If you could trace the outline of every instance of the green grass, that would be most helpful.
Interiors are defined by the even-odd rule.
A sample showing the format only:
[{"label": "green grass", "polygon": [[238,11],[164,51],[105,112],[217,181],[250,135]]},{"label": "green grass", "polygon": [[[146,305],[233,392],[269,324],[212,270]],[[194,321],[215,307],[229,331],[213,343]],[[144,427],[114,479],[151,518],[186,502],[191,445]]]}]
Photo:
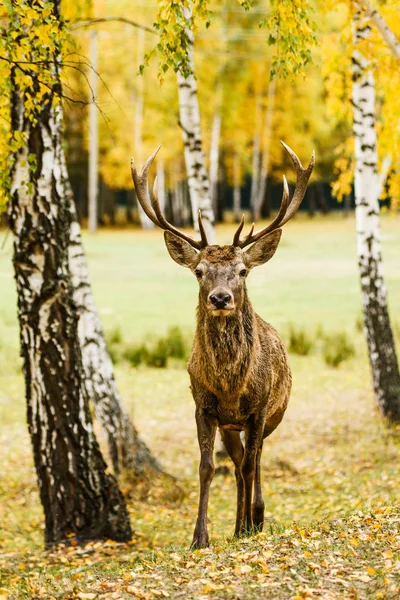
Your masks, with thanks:
[{"label": "green grass", "polygon": [[[355,326],[360,313],[359,285],[357,276],[354,220],[335,218],[307,221],[299,219],[287,227],[281,246],[271,263],[254,271],[249,278],[250,296],[258,312],[287,336],[289,322],[315,339],[322,326],[325,333],[346,331],[356,349],[356,355],[335,369],[325,364],[320,352],[290,357],[294,380],[291,402],[283,423],[265,444],[263,463],[263,485],[267,521],[263,535],[232,542],[235,510],[234,476],[216,477],[212,486],[209,517],[212,546],[208,551],[187,553],[196,516],[198,452],[192,400],[186,371],[182,368],[152,369],[119,363],[115,372],[122,397],[143,437],[168,471],[177,477],[187,496],[181,503],[172,502],[158,485],[144,499],[138,494],[129,494],[129,507],[135,537],[131,546],[99,545],[87,548],[87,552],[65,548],[50,554],[43,552],[43,522],[25,419],[25,408],[15,310],[16,300],[11,268],[10,241],[0,256],[0,443],[2,460],[0,474],[0,598],[85,598],[135,598],[223,598],[394,598],[399,597],[400,549],[398,494],[400,475],[400,453],[396,436],[384,426],[375,407],[363,335]],[[150,334],[158,338],[172,326],[180,325],[184,331],[193,330],[197,290],[196,278],[170,260],[159,232],[109,231],[84,237],[96,299],[106,330],[121,329],[125,341],[138,344]],[[400,314],[400,276],[398,265],[400,234],[397,220],[383,219],[383,253],[392,316]],[[234,228],[226,226],[217,231],[220,242],[230,242]]]}]

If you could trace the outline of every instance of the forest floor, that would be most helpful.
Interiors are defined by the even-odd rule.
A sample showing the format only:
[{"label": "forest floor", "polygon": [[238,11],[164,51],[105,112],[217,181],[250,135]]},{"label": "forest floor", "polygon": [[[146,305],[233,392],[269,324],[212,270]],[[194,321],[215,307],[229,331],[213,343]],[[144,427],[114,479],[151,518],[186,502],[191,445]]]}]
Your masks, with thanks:
[{"label": "forest floor", "polygon": [[[266,517],[263,533],[239,540],[232,539],[235,515],[235,481],[228,461],[221,464],[211,488],[209,517],[210,549],[188,551],[196,516],[198,492],[198,454],[193,405],[185,366],[173,363],[168,369],[133,368],[121,360],[116,367],[117,380],[124,400],[140,433],[167,470],[177,478],[178,488],[161,479],[150,482],[120,482],[127,496],[134,536],[128,545],[100,541],[81,548],[74,543],[46,552],[43,548],[43,519],[25,420],[24,390],[18,351],[18,336],[9,242],[0,259],[0,599],[174,598],[255,600],[261,598],[298,600],[302,598],[342,599],[400,598],[400,445],[398,432],[386,428],[375,408],[364,342],[359,326],[360,307],[355,252],[354,221],[334,218],[305,221],[298,219],[288,227],[281,247],[270,264],[254,272],[249,279],[250,296],[258,312],[286,335],[289,322],[304,330],[314,342],[309,356],[290,355],[294,382],[291,403],[284,421],[264,446],[263,483]],[[120,327],[126,341],[162,334],[170,325],[179,325],[193,332],[197,285],[188,270],[180,269],[168,258],[160,232],[106,231],[85,239],[96,298],[106,331]],[[391,311],[395,321],[400,313],[399,221],[388,219],[383,222],[383,248]],[[321,347],[322,331],[346,333],[357,352],[336,369],[325,364]],[[219,228],[219,239],[228,241],[233,230],[228,226]]]}]

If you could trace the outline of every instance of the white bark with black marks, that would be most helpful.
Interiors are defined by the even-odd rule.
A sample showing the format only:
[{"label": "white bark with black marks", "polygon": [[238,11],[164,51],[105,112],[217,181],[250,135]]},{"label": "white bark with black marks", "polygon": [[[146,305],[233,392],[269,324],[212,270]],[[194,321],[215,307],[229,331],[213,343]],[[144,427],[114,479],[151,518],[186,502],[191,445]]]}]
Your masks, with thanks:
[{"label": "white bark with black marks", "polygon": [[260,178],[260,160],[261,138],[261,116],[262,112],[261,101],[261,94],[258,94],[256,99],[255,118],[255,126],[253,140],[252,172],[252,178],[250,198],[251,207],[253,215],[255,221],[258,210],[257,204]]},{"label": "white bark with black marks", "polygon": [[[219,109],[213,117],[212,128],[212,132],[210,154],[210,181],[212,205],[214,213],[216,216],[218,205],[218,192],[219,170],[219,151],[221,127],[221,113]],[[218,92],[219,96],[222,92]]]},{"label": "white bark with black marks", "polygon": [[257,196],[255,204],[254,219],[257,220],[260,218],[262,209],[266,194],[270,160],[270,153],[273,123],[276,89],[276,81],[275,79],[269,82],[267,100],[267,107],[265,113],[265,118],[263,132],[263,147],[261,164],[260,179]]},{"label": "white bark with black marks", "polygon": [[234,186],[233,191],[233,213],[235,222],[239,222],[241,217],[240,210],[241,212],[241,169],[240,158],[238,154],[236,153],[234,158],[233,171]]},{"label": "white bark with black marks", "polygon": [[363,7],[365,7],[370,18],[379,31],[382,37],[396,59],[400,60],[400,43],[397,38],[393,31],[390,29],[385,20],[375,7],[374,7],[369,0],[362,0]]},{"label": "white bark with black marks", "polygon": [[[139,164],[143,164],[143,126],[144,104],[144,84],[143,75],[136,76],[136,82],[137,90],[135,94],[135,106],[134,129],[135,160]],[[138,28],[137,33],[137,71],[144,62],[145,44],[145,32],[143,28]],[[139,203],[137,202],[140,221],[143,229],[154,229],[154,224],[145,213]]]},{"label": "white bark with black marks", "polygon": [[78,329],[82,353],[85,383],[89,398],[93,403],[97,419],[108,442],[109,451],[114,470],[118,474],[125,470],[136,476],[142,475],[146,470],[151,469],[161,472],[161,467],[153,456],[133,425],[124,406],[116,385],[112,361],[108,352],[103,330],[98,314],[91,287],[86,258],[82,243],[80,227],[77,217],[72,195],[70,199],[71,221],[69,252],[69,264],[72,280],[74,301],[79,313],[79,325]]},{"label": "white bark with black marks", "polygon": [[383,276],[380,233],[379,198],[382,187],[382,178],[378,171],[377,139],[375,125],[375,100],[374,77],[368,58],[362,53],[362,42],[371,35],[370,22],[367,16],[363,13],[359,2],[354,2],[353,33],[354,37],[353,68],[353,131],[355,139],[355,191],[358,259],[361,283],[365,335],[367,340],[375,394],[382,414],[393,421],[400,421],[400,376],[388,311],[386,287]]},{"label": "white bark with black marks", "polygon": [[[61,89],[58,69],[55,62],[54,87],[43,98],[37,121],[34,125],[26,118],[24,100],[15,88],[11,98],[11,130],[24,132],[27,140],[26,147],[14,154],[12,174],[12,199],[9,209],[10,227],[14,234],[14,266],[18,297],[18,312],[27,404],[27,416],[40,492],[45,518],[45,541],[50,545],[66,539],[73,533],[81,540],[110,538],[125,541],[131,538],[129,518],[124,499],[113,476],[109,475],[94,434],[88,405],[78,333],[78,314],[74,303],[68,259],[68,248],[70,236],[70,217],[63,170],[62,129],[62,111],[59,105],[55,107],[55,96],[59,96]],[[37,162],[35,172],[29,169],[28,154],[35,154]],[[55,12],[59,15],[59,3],[55,2]]]},{"label": "white bark with black marks", "polygon": [[[186,34],[189,41],[189,58],[191,73],[186,79],[178,70],[179,109],[180,113],[180,123],[184,144],[184,152],[193,218],[195,229],[198,230],[198,211],[200,209],[204,226],[209,244],[216,244],[214,225],[214,214],[212,206],[209,177],[207,172],[202,144],[199,104],[198,103],[197,84],[194,74],[193,48],[194,38],[192,31],[186,28]],[[191,9],[185,9],[187,18],[191,18]]]}]

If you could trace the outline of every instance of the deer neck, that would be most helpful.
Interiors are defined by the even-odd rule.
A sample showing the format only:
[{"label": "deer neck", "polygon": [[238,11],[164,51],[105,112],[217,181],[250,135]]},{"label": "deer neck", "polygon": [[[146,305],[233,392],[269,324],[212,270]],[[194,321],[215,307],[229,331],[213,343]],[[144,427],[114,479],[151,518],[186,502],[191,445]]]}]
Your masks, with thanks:
[{"label": "deer neck", "polygon": [[246,291],[244,301],[241,309],[236,311],[234,315],[226,317],[215,317],[210,315],[207,309],[200,300],[197,313],[196,349],[200,354],[200,359],[203,366],[202,370],[205,375],[205,383],[215,394],[237,393],[244,389],[256,343],[256,321],[255,314]]}]

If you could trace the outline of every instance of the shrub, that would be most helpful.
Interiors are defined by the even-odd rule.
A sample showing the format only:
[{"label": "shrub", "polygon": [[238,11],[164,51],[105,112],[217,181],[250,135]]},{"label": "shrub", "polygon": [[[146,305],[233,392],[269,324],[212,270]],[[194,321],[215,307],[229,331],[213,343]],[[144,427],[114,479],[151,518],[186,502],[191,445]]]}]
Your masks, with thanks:
[{"label": "shrub", "polygon": [[148,348],[143,344],[138,345],[127,346],[123,353],[123,357],[131,366],[136,367],[142,363],[146,363],[148,356]]},{"label": "shrub", "polygon": [[292,323],[289,328],[289,344],[288,349],[290,353],[304,356],[309,354],[311,350],[313,345],[313,341],[304,329],[297,329]]},{"label": "shrub", "polygon": [[[170,328],[165,336],[149,342],[127,346],[123,352],[122,357],[133,366],[136,367],[140,364],[145,364],[148,366],[159,368],[166,368],[169,358],[174,358],[180,360],[187,360],[189,353],[189,345],[182,332],[179,327],[175,326]],[[116,348],[116,345],[111,345],[110,348]]]},{"label": "shrub", "polygon": [[165,339],[161,338],[149,349],[147,349],[147,356],[144,362],[149,366],[153,367],[162,368],[166,368],[169,355],[169,350],[168,345]]},{"label": "shrub", "polygon": [[106,340],[108,345],[118,345],[122,343],[123,339],[122,332],[120,326],[116,326],[105,334]]},{"label": "shrub", "polygon": [[323,349],[323,356],[326,364],[335,368],[336,368],[343,362],[355,355],[355,348],[348,338],[347,334],[344,332],[328,335],[325,339]]},{"label": "shrub", "polygon": [[112,331],[105,332],[105,336],[107,345],[107,349],[113,363],[116,364],[120,361],[122,352],[121,348],[123,339],[121,330],[119,326],[118,326],[111,330]]},{"label": "shrub", "polygon": [[173,357],[178,359],[187,360],[189,356],[189,346],[181,330],[178,326],[174,326],[169,328],[166,335],[165,340],[168,350],[168,356]]},{"label": "shrub", "polygon": [[364,326],[363,316],[361,315],[359,315],[356,319],[355,326],[357,331],[362,332],[363,332]]}]

